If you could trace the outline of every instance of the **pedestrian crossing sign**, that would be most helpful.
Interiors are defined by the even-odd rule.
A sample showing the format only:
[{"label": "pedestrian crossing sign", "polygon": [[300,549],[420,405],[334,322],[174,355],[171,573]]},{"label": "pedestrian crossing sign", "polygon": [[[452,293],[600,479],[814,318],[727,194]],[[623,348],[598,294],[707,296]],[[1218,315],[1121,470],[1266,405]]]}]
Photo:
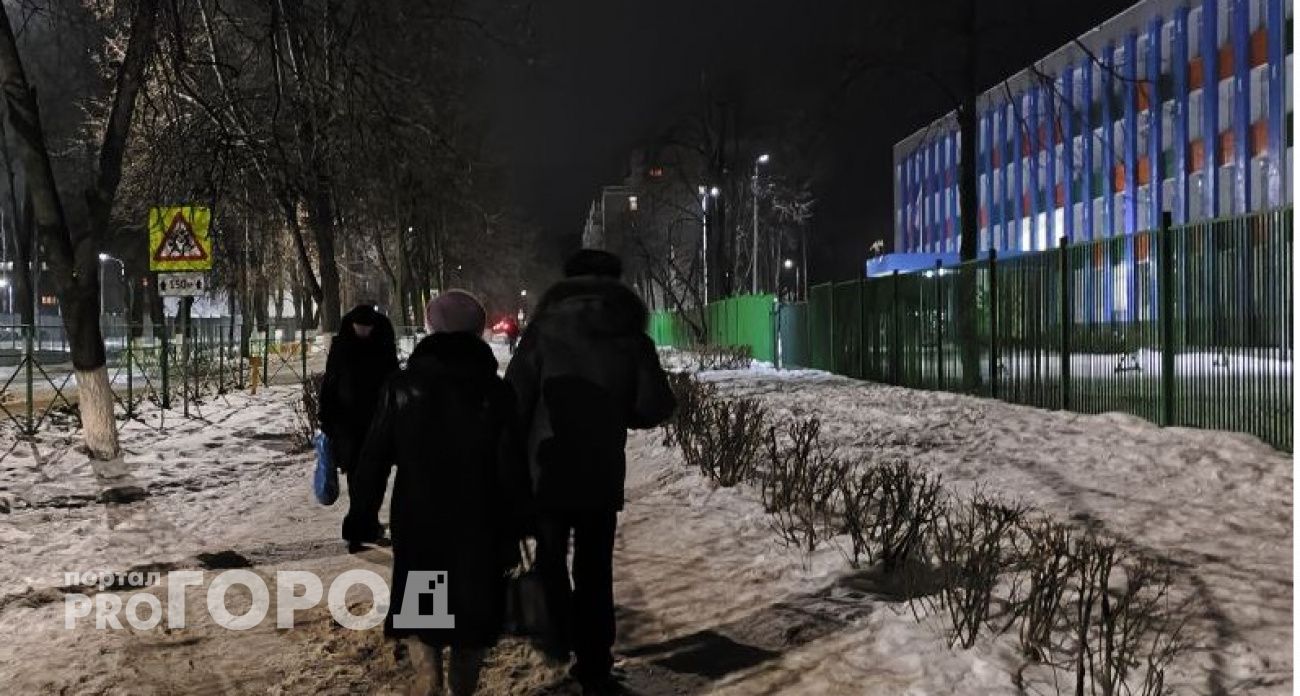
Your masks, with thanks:
[{"label": "pedestrian crossing sign", "polygon": [[200,206],[164,206],[151,208],[149,214],[149,258],[151,271],[206,271],[212,268],[212,246],[209,228],[211,216],[209,208]]}]

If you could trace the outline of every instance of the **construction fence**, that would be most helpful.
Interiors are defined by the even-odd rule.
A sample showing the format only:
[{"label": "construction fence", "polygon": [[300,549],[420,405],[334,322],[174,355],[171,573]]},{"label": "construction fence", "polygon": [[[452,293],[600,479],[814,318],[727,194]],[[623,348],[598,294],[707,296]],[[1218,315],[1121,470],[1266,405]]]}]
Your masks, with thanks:
[{"label": "construction fence", "polygon": [[[1032,406],[1089,413],[1126,412],[1161,424],[1246,432],[1282,450],[1292,450],[1293,362],[1292,209],[1287,209],[1078,243],[1046,251],[982,259],[950,267],[811,287],[806,303],[777,304],[770,298],[747,298],[746,312],[722,312],[723,329],[708,328],[711,341],[743,345],[753,338],[773,348],[774,362],[783,367],[810,367],[856,378],[910,387],[965,392]],[[686,346],[678,332],[653,333],[660,345]],[[658,327],[679,319],[661,314],[653,320]]]}]

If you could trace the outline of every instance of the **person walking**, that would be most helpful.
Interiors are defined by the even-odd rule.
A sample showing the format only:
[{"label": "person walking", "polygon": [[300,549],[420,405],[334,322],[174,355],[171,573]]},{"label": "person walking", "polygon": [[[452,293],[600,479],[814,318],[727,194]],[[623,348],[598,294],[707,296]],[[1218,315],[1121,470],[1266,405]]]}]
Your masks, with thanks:
[{"label": "person walking", "polygon": [[319,422],[321,431],[328,439],[335,466],[346,475],[349,493],[349,509],[343,521],[342,536],[354,552],[363,544],[381,540],[384,534],[375,509],[373,516],[361,513],[356,506],[354,473],[361,458],[361,449],[374,412],[382,385],[399,367],[394,329],[388,318],[371,305],[358,305],[342,318],[339,332],[332,341],[319,394]]},{"label": "person walking", "polygon": [[[649,312],[639,297],[619,280],[622,265],[617,256],[598,250],[582,250],[565,262],[564,279],[544,293],[507,369],[506,380],[515,390],[526,442],[536,519],[537,561],[552,625],[542,647],[552,659],[567,661],[571,653],[575,659],[569,673],[590,693],[612,691],[613,646],[616,632],[613,598],[613,552],[618,513],[624,505],[625,451],[628,428],[653,428],[668,419],[676,404],[646,327]],[[571,539],[573,546],[572,579],[567,564]]]},{"label": "person walking", "polygon": [[507,339],[509,354],[513,355],[516,351],[521,330],[518,320],[514,317],[510,316],[506,316],[503,320],[504,324],[504,332]]},{"label": "person walking", "polygon": [[[518,563],[521,525],[515,521],[526,501],[528,485],[526,465],[516,435],[515,396],[497,373],[497,362],[482,335],[486,318],[481,304],[470,294],[453,290],[431,301],[425,310],[428,335],[415,347],[405,370],[390,378],[379,398],[377,411],[356,473],[354,498],[369,516],[380,508],[391,467],[396,466],[391,505],[391,530],[393,554],[391,604],[383,629],[389,637],[418,639],[415,648],[429,666],[433,693],[443,693],[444,680],[455,696],[474,693],[484,652],[496,642],[505,619],[506,573]],[[443,577],[447,611],[455,620],[448,628],[411,627],[400,619],[421,616],[419,597],[428,589],[428,579],[410,575],[421,571]],[[409,592],[408,581],[421,583]]]}]

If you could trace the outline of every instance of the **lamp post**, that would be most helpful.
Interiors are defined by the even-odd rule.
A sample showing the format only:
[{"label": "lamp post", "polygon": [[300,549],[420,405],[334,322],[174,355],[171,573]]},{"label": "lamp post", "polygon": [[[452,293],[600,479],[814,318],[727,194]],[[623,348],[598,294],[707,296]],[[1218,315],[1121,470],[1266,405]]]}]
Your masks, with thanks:
[{"label": "lamp post", "polygon": [[701,248],[702,252],[703,284],[704,289],[703,298],[705,306],[709,303],[710,288],[709,279],[709,265],[708,242],[709,233],[708,216],[708,198],[717,198],[720,194],[720,190],[717,186],[707,187],[702,185],[698,187],[698,192],[701,198],[702,218],[702,241]]},{"label": "lamp post", "polygon": [[99,253],[98,258],[99,262],[98,267],[99,283],[100,305],[100,318],[102,323],[106,316],[106,296],[104,282],[104,263],[110,261],[115,262],[119,265],[120,275],[124,282],[125,276],[125,265],[123,261],[112,256],[106,253]]},{"label": "lamp post", "polygon": [[800,276],[799,269],[794,260],[790,258],[786,258],[783,262],[783,266],[786,271],[794,270],[794,283],[792,287],[792,292],[795,296],[795,300],[799,299]]},{"label": "lamp post", "polygon": [[751,184],[753,199],[753,216],[751,266],[751,294],[758,295],[758,266],[759,230],[758,226],[759,216],[758,204],[759,192],[758,178],[760,165],[766,165],[770,160],[770,154],[764,153],[755,160]]},{"label": "lamp post", "polygon": [[110,261],[118,263],[120,271],[120,277],[125,278],[125,266],[123,261],[106,253],[101,253],[97,256],[100,262],[99,267],[100,303],[100,312],[101,316],[105,314],[105,306],[104,267],[104,263]]}]

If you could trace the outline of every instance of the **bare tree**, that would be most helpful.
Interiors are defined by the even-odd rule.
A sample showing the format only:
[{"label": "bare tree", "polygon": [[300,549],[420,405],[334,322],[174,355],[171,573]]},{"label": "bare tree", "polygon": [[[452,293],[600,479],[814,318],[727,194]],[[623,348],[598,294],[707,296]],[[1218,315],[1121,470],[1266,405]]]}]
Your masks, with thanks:
[{"label": "bare tree", "polygon": [[32,213],[61,304],[79,390],[79,403],[85,443],[93,457],[108,460],[119,455],[111,389],[108,380],[105,349],[99,323],[98,242],[107,230],[122,171],[136,103],[155,44],[156,0],[137,0],[130,22],[125,54],[116,72],[110,110],[99,149],[98,166],[93,184],[84,192],[88,215],[82,224],[74,223],[61,199],[34,89],[29,81],[7,10],[0,12],[0,77],[7,111],[21,157],[32,204]]}]

